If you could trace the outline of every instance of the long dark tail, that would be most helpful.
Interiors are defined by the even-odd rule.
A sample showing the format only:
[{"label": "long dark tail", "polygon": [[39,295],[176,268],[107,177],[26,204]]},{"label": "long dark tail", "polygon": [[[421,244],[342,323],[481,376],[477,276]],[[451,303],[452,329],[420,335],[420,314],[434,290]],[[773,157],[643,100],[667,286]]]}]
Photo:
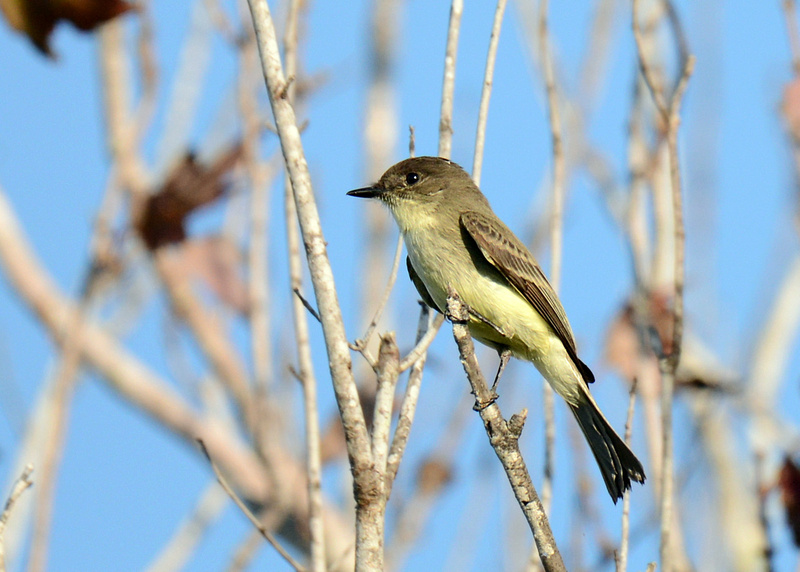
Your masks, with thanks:
[{"label": "long dark tail", "polygon": [[622,496],[624,491],[631,489],[631,479],[643,484],[646,477],[641,463],[635,455],[614,430],[601,412],[588,391],[584,395],[588,398],[579,406],[569,405],[585,436],[599,467],[608,491],[615,504]]}]

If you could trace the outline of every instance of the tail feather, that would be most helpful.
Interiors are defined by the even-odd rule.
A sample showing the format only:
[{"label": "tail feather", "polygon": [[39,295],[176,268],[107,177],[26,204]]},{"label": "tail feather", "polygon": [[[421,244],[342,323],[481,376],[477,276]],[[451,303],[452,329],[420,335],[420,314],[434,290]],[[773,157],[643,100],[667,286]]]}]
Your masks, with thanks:
[{"label": "tail feather", "polygon": [[587,399],[580,405],[569,405],[579,425],[585,436],[599,467],[609,493],[615,504],[622,496],[624,491],[631,489],[631,479],[643,484],[646,477],[641,463],[631,450],[614,430],[601,412],[591,396],[586,392]]}]

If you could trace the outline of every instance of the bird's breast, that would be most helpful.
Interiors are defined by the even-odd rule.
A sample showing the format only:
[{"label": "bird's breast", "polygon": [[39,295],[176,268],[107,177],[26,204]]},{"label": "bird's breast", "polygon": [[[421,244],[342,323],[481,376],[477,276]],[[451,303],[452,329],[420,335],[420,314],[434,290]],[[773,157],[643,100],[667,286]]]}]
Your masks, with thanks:
[{"label": "bird's breast", "polygon": [[485,319],[474,316],[470,322],[470,330],[474,337],[483,343],[494,347],[507,345],[519,357],[531,360],[531,352],[548,345],[553,333],[548,324],[521,294],[478,254],[469,250],[476,248],[474,244],[465,244],[459,228],[436,230],[430,228],[423,231],[403,233],[411,263],[434,301],[439,308],[446,308],[448,292],[448,287],[452,287],[471,310]]}]

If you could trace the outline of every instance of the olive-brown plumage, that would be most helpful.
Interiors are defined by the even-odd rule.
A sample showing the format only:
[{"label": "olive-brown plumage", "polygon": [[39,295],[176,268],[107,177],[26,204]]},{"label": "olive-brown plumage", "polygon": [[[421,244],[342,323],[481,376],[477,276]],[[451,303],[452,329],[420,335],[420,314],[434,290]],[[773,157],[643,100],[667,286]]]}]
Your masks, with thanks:
[{"label": "olive-brown plumage", "polygon": [[631,480],[643,483],[646,478],[641,463],[604,417],[588,389],[588,383],[595,381],[592,372],[578,357],[574,336],[561,303],[532,254],[493,212],[486,198],[463,169],[449,160],[432,157],[406,159],[391,167],[374,186],[349,192],[351,196],[379,199],[389,207],[403,235],[408,253],[407,266],[410,277],[425,303],[441,312],[445,309],[448,288],[452,287],[471,310],[470,333],[479,341],[501,352],[509,350],[516,357],[532,362],[554,389],[567,403],[581,428],[596,459],[608,491],[615,503],[631,485]]}]

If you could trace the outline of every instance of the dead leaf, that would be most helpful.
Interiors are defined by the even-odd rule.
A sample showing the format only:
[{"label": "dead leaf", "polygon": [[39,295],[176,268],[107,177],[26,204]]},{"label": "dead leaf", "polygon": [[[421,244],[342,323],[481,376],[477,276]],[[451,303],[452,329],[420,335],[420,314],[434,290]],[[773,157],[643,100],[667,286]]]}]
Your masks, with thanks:
[{"label": "dead leaf", "polygon": [[796,140],[800,140],[800,78],[795,78],[784,87],[782,106],[782,113],[786,122],[787,128]]},{"label": "dead leaf", "polygon": [[51,33],[60,20],[69,21],[81,31],[88,31],[136,7],[132,4],[123,0],[0,0],[0,9],[11,26],[26,35],[41,52],[52,57],[53,55],[48,42]]},{"label": "dead leaf", "polygon": [[788,523],[792,533],[795,546],[800,547],[800,470],[796,464],[787,456],[780,471],[778,481],[778,486],[781,492],[781,499],[785,509]]},{"label": "dead leaf", "polygon": [[226,190],[225,176],[235,165],[241,154],[241,145],[235,145],[215,158],[210,165],[206,166],[197,161],[194,154],[190,153],[172,170],[159,190],[148,197],[135,223],[136,229],[147,247],[152,251],[165,245],[183,241],[186,237],[185,220],[189,214],[219,198]]}]

